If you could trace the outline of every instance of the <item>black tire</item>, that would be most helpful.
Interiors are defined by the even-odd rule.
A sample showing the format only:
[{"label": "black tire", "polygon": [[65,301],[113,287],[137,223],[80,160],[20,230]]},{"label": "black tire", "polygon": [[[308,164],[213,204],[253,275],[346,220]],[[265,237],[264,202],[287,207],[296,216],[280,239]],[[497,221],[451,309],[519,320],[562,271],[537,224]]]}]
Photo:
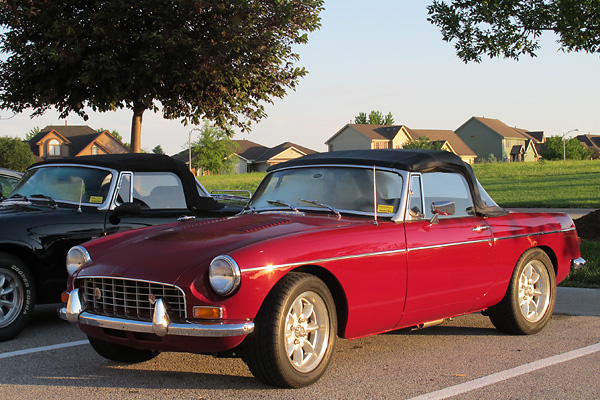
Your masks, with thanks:
[{"label": "black tire", "polygon": [[244,358],[254,376],[266,384],[280,387],[295,388],[306,386],[316,382],[324,373],[331,359],[337,334],[337,320],[334,300],[326,285],[315,276],[303,273],[290,273],[276,285],[265,301],[256,319],[254,332],[248,336],[244,350]]},{"label": "black tire", "polygon": [[118,362],[131,363],[137,363],[151,360],[160,354],[158,350],[138,349],[123,345],[112,343],[88,336],[88,339],[92,347],[98,354],[107,359]]},{"label": "black tire", "polygon": [[548,256],[541,249],[533,248],[525,252],[518,261],[505,296],[501,302],[487,310],[487,314],[496,328],[505,333],[526,335],[538,333],[548,323],[554,308],[556,297],[556,281],[553,266]]},{"label": "black tire", "polygon": [[34,309],[36,297],[34,280],[32,275],[25,263],[20,259],[10,254],[0,252],[0,341],[6,341],[11,339],[18,335],[28,324],[32,316]]}]

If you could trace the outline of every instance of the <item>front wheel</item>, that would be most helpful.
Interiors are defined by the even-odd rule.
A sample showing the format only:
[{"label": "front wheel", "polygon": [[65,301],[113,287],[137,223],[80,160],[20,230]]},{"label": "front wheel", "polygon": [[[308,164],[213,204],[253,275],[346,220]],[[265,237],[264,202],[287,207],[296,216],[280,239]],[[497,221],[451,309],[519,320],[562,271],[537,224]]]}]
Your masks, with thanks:
[{"label": "front wheel", "polygon": [[257,317],[255,331],[247,338],[245,359],[253,375],[263,382],[275,386],[293,388],[307,386],[317,381],[325,372],[332,355],[337,333],[337,321],[334,301],[326,285],[315,276],[303,273],[291,273],[278,283],[263,305]]},{"label": "front wheel", "polygon": [[548,322],[554,309],[556,294],[556,284],[554,272],[551,261],[543,251],[537,248],[526,251],[518,261],[506,294],[503,300],[497,305],[490,308],[487,313],[495,327],[501,331],[513,334],[533,334],[539,332]]},{"label": "front wheel", "polygon": [[10,340],[16,336],[26,327],[32,316],[35,303],[35,293],[33,277],[24,262],[18,258],[8,253],[0,253],[0,341]]},{"label": "front wheel", "polygon": [[160,352],[155,350],[139,349],[109,342],[88,336],[88,339],[93,349],[100,355],[105,358],[113,361],[129,363],[137,363],[150,360],[156,357]]}]

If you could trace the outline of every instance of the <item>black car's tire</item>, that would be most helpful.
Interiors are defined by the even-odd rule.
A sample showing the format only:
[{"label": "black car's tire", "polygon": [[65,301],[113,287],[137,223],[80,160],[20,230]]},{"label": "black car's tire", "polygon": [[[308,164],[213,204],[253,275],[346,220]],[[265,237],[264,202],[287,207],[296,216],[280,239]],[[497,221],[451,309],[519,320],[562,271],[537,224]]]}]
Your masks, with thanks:
[{"label": "black car's tire", "polygon": [[310,385],[319,379],[325,371],[331,358],[337,334],[337,320],[334,300],[326,285],[315,276],[303,273],[290,273],[276,285],[265,301],[256,319],[254,332],[248,336],[244,349],[245,353],[244,358],[254,376],[265,383],[273,386],[295,388]]},{"label": "black car's tire", "polygon": [[137,363],[151,360],[160,354],[158,350],[138,349],[123,345],[112,343],[88,336],[88,339],[93,349],[100,355],[105,358],[113,361],[129,363]]},{"label": "black car's tire", "polygon": [[26,327],[32,316],[35,304],[36,297],[33,276],[24,262],[20,259],[8,253],[0,252],[0,341],[10,340],[16,336]]},{"label": "black car's tire", "polygon": [[525,252],[518,261],[505,296],[501,302],[487,310],[487,314],[496,328],[504,333],[529,335],[537,333],[548,323],[554,308],[556,297],[556,281],[553,266],[548,256],[541,249],[535,248]]}]

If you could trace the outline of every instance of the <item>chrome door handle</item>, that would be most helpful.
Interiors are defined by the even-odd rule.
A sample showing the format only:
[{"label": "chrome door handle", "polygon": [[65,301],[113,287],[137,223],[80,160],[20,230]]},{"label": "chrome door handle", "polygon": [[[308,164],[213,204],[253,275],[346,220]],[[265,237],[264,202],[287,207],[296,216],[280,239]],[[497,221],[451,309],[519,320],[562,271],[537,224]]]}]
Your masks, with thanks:
[{"label": "chrome door handle", "polygon": [[196,218],[195,216],[182,216],[178,218],[177,221],[185,221],[192,220]]},{"label": "chrome door handle", "polygon": [[472,229],[473,232],[481,232],[489,229],[489,226],[477,226]]}]

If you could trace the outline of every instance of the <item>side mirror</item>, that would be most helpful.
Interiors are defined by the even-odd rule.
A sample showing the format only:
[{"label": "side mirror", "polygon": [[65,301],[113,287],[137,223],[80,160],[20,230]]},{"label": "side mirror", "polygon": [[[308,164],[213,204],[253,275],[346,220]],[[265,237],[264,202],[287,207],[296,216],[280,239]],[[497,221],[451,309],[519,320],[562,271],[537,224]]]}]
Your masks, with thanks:
[{"label": "side mirror", "polygon": [[120,205],[115,208],[112,212],[109,217],[109,221],[114,225],[120,224],[120,217],[130,215],[137,215],[141,214],[141,205],[138,203],[127,202]]},{"label": "side mirror", "polygon": [[431,209],[433,216],[429,223],[434,224],[438,224],[440,215],[446,216],[455,214],[455,202],[447,201],[433,201],[431,204]]}]

